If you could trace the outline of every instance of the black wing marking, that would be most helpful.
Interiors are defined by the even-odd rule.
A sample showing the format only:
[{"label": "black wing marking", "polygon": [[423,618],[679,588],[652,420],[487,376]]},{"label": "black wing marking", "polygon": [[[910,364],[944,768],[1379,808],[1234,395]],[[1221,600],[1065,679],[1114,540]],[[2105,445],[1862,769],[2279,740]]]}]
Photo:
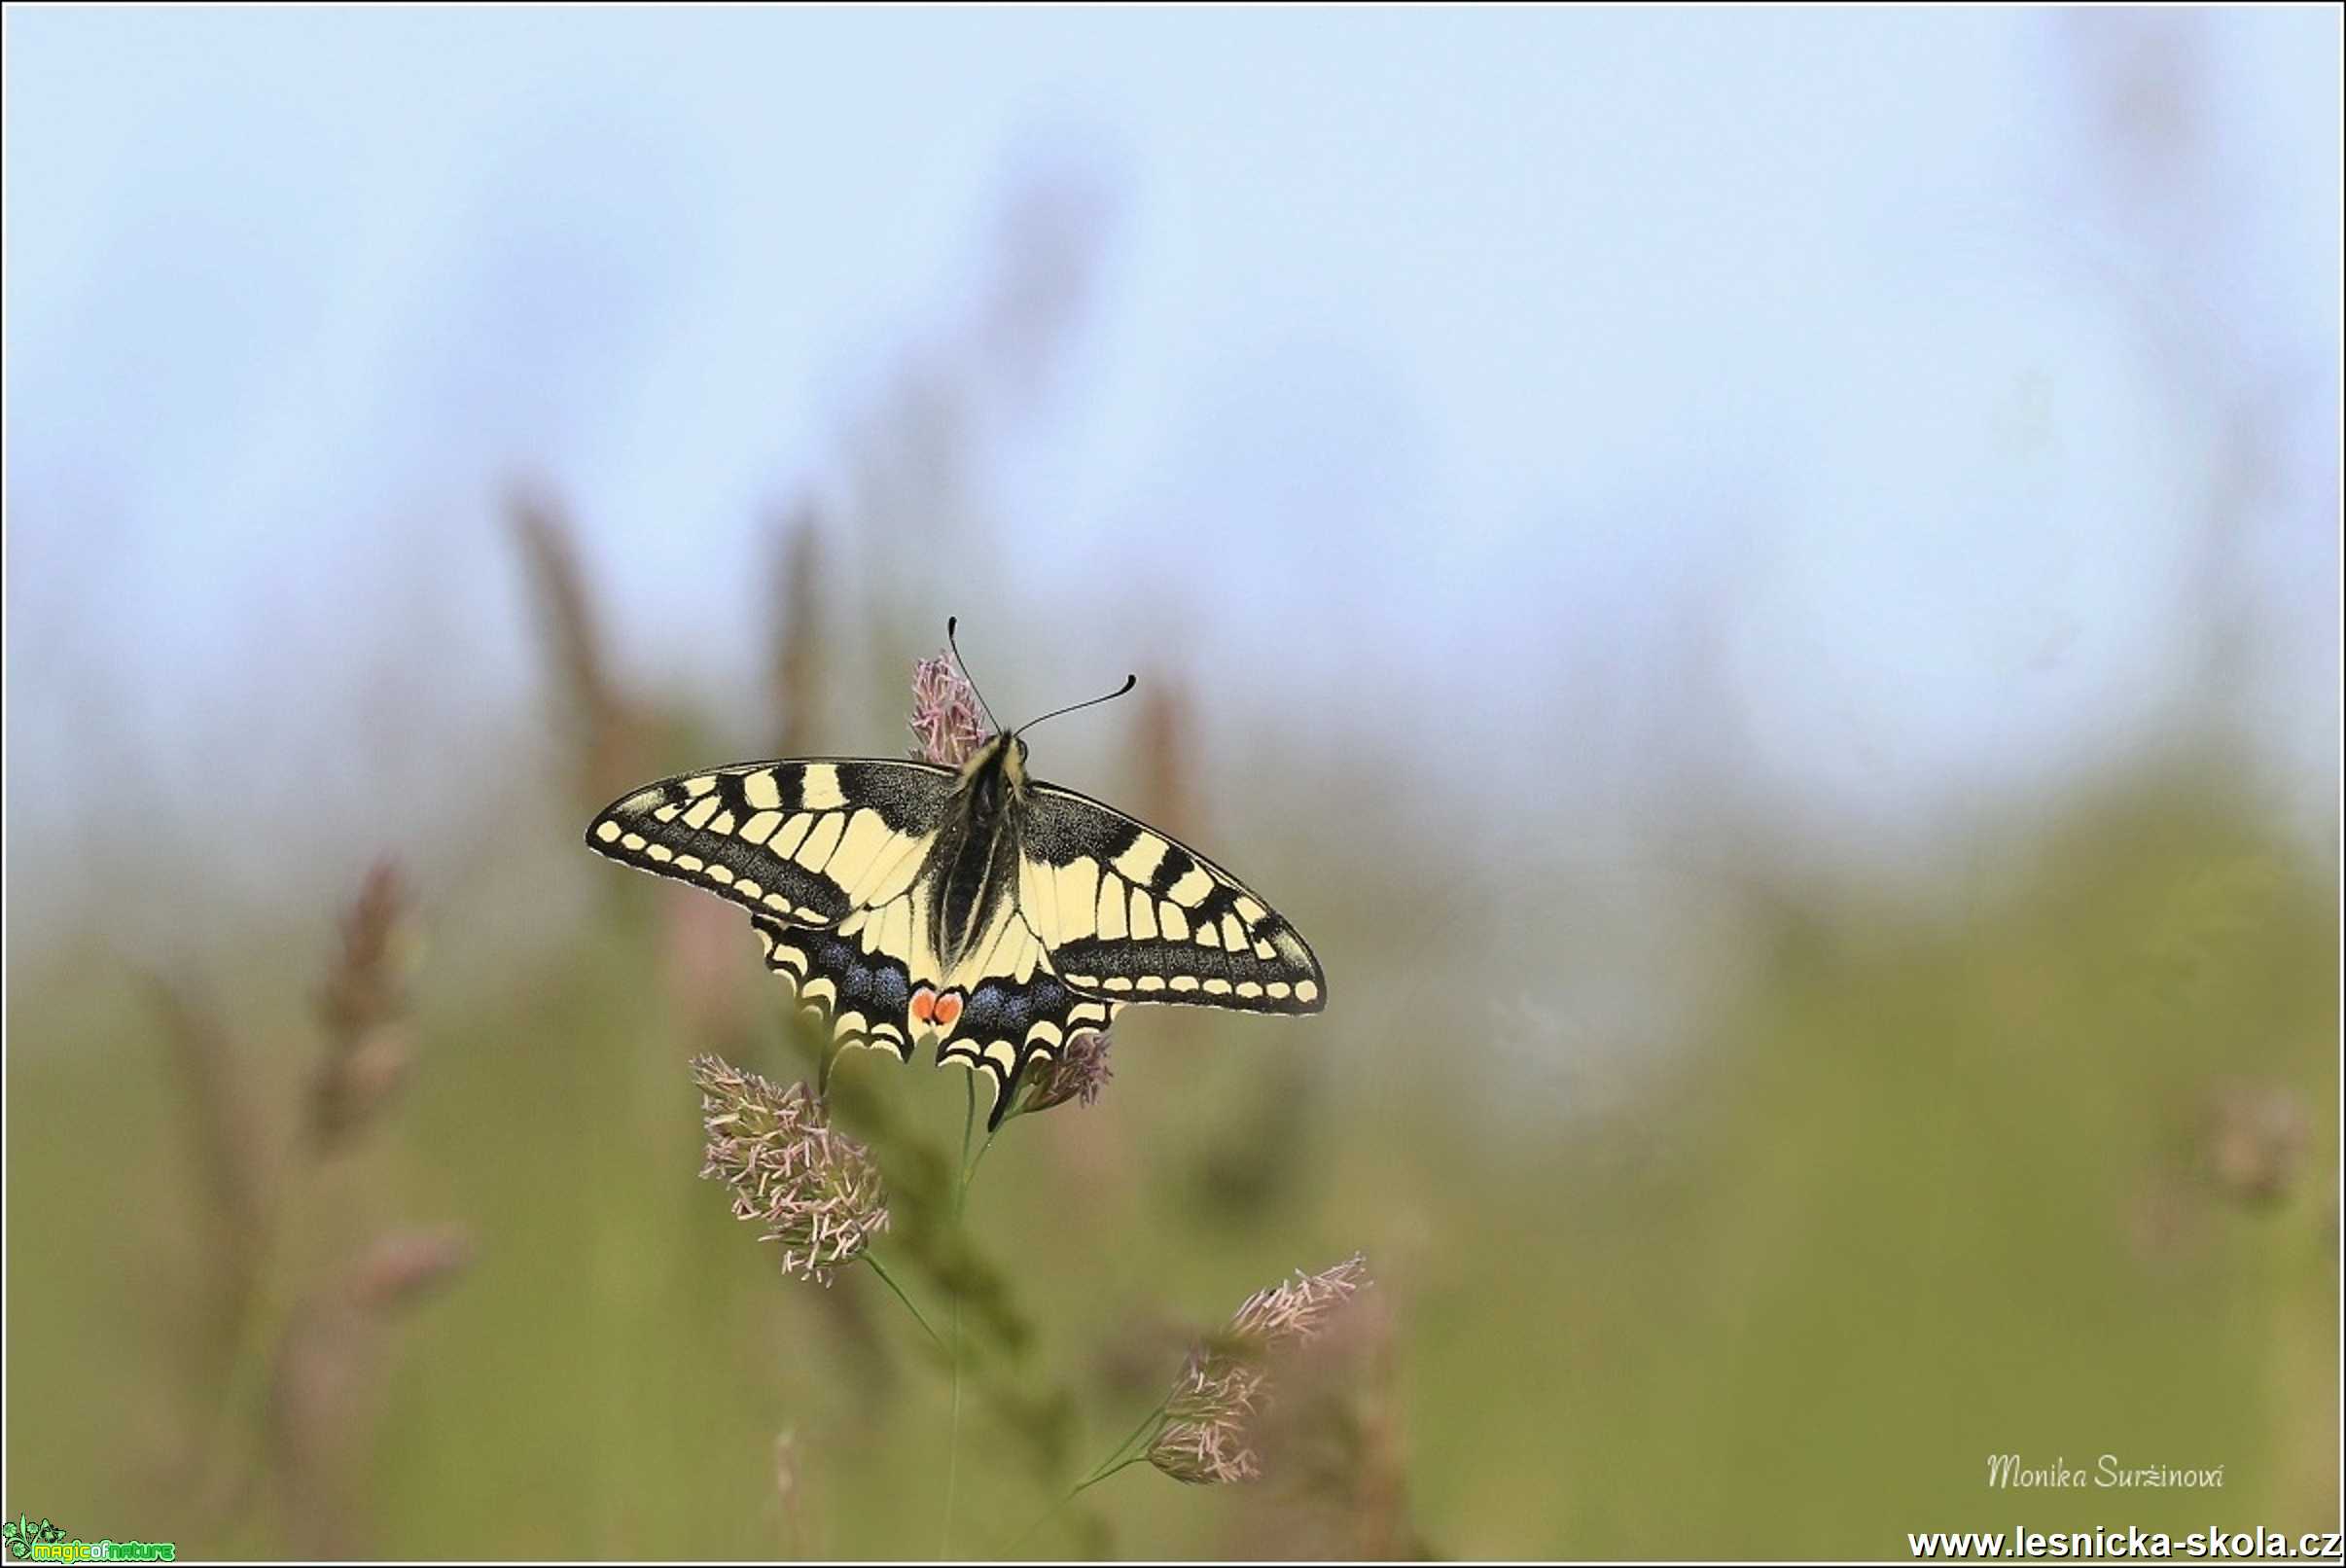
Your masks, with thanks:
[{"label": "black wing marking", "polygon": [[[909,901],[903,899],[878,910],[856,914],[837,928],[804,928],[763,916],[752,918],[766,963],[791,985],[800,1005],[831,1026],[839,1045],[886,1048],[907,1062],[914,1048],[902,1023],[914,983],[906,956],[893,949],[894,934],[904,928],[894,917]],[[1039,966],[1022,980],[1010,974],[984,976],[968,991],[954,1032],[938,1047],[938,1063],[956,1061],[984,1076],[991,1097],[987,1130],[997,1128],[1011,1106],[1020,1079],[1034,1061],[1050,1059],[1079,1032],[1107,1028],[1118,1009],[1116,1003],[1075,991]]]},{"label": "black wing marking", "polygon": [[1311,1014],[1326,1007],[1326,977],[1308,945],[1290,923],[1229,873],[1197,852],[1113,808],[1075,792],[1038,783],[1029,786],[1028,806],[1021,819],[1020,911],[1049,954],[1050,968],[1072,988],[1118,1002],[1162,1002],[1271,1013]]},{"label": "black wing marking", "polygon": [[904,1061],[909,1061],[913,1048],[901,1023],[912,986],[905,959],[881,950],[867,950],[858,941],[830,929],[796,926],[765,916],[754,916],[752,921],[767,965],[790,985],[801,1008],[831,1026],[836,1045],[888,1049]]},{"label": "black wing marking", "polygon": [[1023,922],[1007,916],[994,951],[1006,972],[983,974],[971,984],[953,1033],[939,1045],[938,1062],[958,1061],[987,1075],[992,1097],[987,1126],[989,1131],[999,1126],[1025,1073],[1035,1061],[1053,1058],[1077,1033],[1109,1028],[1119,1004],[1069,987],[1041,961],[1037,941]]},{"label": "black wing marking", "polygon": [[910,886],[950,797],[955,776],[952,770],[910,761],[839,759],[759,763],[679,775],[632,791],[598,814],[586,831],[588,848],[637,869],[693,883],[767,917],[809,926],[835,925],[857,909],[887,902]]}]

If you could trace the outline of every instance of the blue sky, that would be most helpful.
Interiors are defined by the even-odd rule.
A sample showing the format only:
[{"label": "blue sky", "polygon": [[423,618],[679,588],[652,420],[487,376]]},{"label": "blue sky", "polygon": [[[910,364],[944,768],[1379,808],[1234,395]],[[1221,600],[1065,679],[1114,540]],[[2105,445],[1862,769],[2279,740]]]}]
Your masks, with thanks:
[{"label": "blue sky", "polygon": [[[1743,765],[1816,832],[1926,823],[1948,789],[2037,780],[2170,723],[2237,408],[2270,408],[2267,469],[2222,552],[2244,583],[2260,648],[2250,710],[2281,770],[2318,798],[2334,785],[2341,88],[2336,13],[1791,12],[341,11],[11,11],[6,132],[10,790],[17,810],[108,747],[140,752],[160,788],[185,787],[230,755],[289,770],[349,749],[364,725],[344,695],[381,665],[439,652],[447,704],[482,713],[517,699],[532,672],[497,496],[518,475],[574,497],[632,670],[722,689],[753,678],[773,509],[837,482],[837,449],[907,366],[955,362],[1008,191],[1040,168],[1097,197],[1098,282],[1048,397],[1003,416],[973,483],[1007,551],[970,561],[868,556],[948,607],[1098,603],[1026,659],[1058,682],[1169,654],[1240,700],[1424,711],[1460,746],[1526,736],[1627,789],[1652,757],[1622,748],[1691,641],[1746,736]],[[2157,88],[2102,111],[2079,84],[2149,58],[2190,89],[2178,145]],[[2151,150],[2135,185],[2110,156],[2112,113]]]}]

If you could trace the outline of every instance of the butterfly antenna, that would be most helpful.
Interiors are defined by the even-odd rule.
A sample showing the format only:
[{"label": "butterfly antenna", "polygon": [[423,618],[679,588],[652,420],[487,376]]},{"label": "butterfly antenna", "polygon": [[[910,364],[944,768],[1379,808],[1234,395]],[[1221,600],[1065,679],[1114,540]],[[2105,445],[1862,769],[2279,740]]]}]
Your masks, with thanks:
[{"label": "butterfly antenna", "polygon": [[949,617],[947,626],[948,647],[963,676],[977,696],[994,732],[999,733],[1001,729],[982,694],[970,674],[965,660],[959,653],[955,637],[958,617]]},{"label": "butterfly antenna", "polygon": [[1022,725],[1015,733],[1021,734],[1047,720],[1119,698],[1133,690],[1137,682],[1137,674],[1128,674],[1124,683],[1117,691],[1047,713]]}]

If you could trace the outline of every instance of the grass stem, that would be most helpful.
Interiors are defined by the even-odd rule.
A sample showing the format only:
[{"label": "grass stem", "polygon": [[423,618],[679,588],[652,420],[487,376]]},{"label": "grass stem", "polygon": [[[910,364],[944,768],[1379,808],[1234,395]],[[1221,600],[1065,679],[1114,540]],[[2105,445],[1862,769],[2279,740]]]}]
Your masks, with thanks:
[{"label": "grass stem", "polygon": [[[962,1294],[958,1277],[953,1284],[950,1353],[952,1368],[952,1384],[947,1471],[940,1558],[949,1558],[957,1485],[959,1429],[961,1420],[963,1369]],[[976,1070],[972,1067],[965,1075],[965,1116],[961,1152],[956,1166],[956,1181],[952,1215],[955,1246],[962,1246],[967,1191],[974,1168],[969,1153],[974,1128]]]},{"label": "grass stem", "polygon": [[867,1251],[862,1257],[904,1305],[930,1339],[942,1350],[947,1348],[944,1340],[928,1322],[898,1282],[874,1255]]}]

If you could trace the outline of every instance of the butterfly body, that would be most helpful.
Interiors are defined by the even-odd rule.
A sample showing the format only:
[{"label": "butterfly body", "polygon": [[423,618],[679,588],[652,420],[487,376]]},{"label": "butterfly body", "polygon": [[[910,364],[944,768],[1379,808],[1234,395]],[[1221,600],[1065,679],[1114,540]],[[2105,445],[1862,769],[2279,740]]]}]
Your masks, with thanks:
[{"label": "butterfly body", "polygon": [[846,1044],[887,1048],[907,1061],[918,1044],[989,1076],[997,1123],[1027,1068],[1056,1055],[1077,1033],[1105,1028],[1121,1006],[1155,1001],[1297,1015],[1325,1007],[1325,978],[1295,928],[1233,876],[1192,850],[1100,802],[1029,777],[1026,743],[1014,733],[993,736],[957,769],[910,761],[841,759],[749,764],[666,779],[622,796],[588,826],[587,846],[622,863],[696,884],[746,908],[768,963]]}]

